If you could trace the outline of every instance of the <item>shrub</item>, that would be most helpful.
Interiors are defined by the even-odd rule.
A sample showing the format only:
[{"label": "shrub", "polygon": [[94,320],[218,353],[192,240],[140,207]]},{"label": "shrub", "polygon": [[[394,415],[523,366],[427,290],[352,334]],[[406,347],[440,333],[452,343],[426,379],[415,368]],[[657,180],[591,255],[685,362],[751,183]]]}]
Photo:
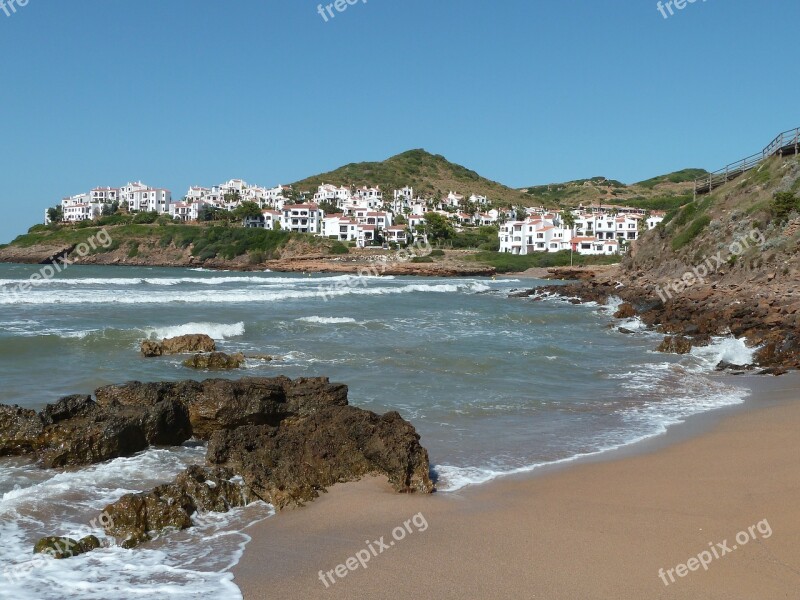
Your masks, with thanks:
[{"label": "shrub", "polygon": [[110,226],[126,224],[133,222],[133,217],[129,215],[121,214],[112,214],[114,215],[105,216],[101,217],[96,223],[100,226]]},{"label": "shrub", "polygon": [[791,213],[800,211],[800,199],[790,192],[783,192],[775,194],[773,198],[770,207],[774,219],[781,223],[787,221]]},{"label": "shrub", "polygon": [[139,243],[138,241],[136,242],[132,242],[130,246],[130,249],[128,253],[128,258],[134,258],[138,256],[139,252]]},{"label": "shrub", "polygon": [[687,228],[672,240],[672,249],[677,250],[685,246],[699,235],[711,222],[711,218],[707,215],[703,215],[694,220]]},{"label": "shrub", "polygon": [[349,250],[347,246],[339,241],[335,241],[331,246],[329,252],[336,255],[343,254],[348,254]]},{"label": "shrub", "polygon": [[264,252],[260,251],[250,252],[248,258],[248,263],[251,265],[257,265],[266,262],[266,256]]},{"label": "shrub", "polygon": [[156,212],[142,212],[144,213],[139,213],[134,216],[133,221],[134,224],[151,224],[155,223],[159,216]]},{"label": "shrub", "polygon": [[444,251],[440,249],[433,249],[428,255],[428,256],[433,257],[441,257],[445,255]]}]

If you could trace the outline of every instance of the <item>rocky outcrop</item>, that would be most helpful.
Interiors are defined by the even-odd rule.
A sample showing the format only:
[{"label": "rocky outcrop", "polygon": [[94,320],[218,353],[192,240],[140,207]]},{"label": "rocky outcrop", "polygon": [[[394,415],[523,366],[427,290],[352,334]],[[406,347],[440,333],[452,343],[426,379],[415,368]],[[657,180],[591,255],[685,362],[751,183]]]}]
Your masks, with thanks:
[{"label": "rocky outcrop", "polygon": [[100,406],[88,396],[68,396],[47,407],[38,414],[16,407],[0,406],[0,452],[4,455],[34,454],[43,467],[59,467],[92,464],[123,456],[129,456],[152,445],[179,445],[191,437],[188,410],[178,402],[167,400],[148,406],[122,406],[115,404]]},{"label": "rocky outcrop", "polygon": [[187,367],[197,369],[221,370],[241,368],[245,362],[245,356],[240,353],[230,355],[220,352],[214,352],[207,354],[196,354],[187,360],[183,361],[183,365]]},{"label": "rocky outcrop", "polygon": [[97,401],[102,407],[112,405],[150,407],[165,401],[179,402],[187,408],[193,436],[207,440],[215,430],[232,429],[246,425],[277,425],[289,415],[305,416],[327,406],[347,406],[347,385],[331,383],[327,378],[296,379],[278,378],[244,378],[239,380],[211,379],[201,382],[192,381],[147,383],[133,382],[121,385],[106,386],[96,390]]},{"label": "rocky outcrop", "polygon": [[793,280],[781,281],[777,278],[770,279],[771,274],[757,275],[752,281],[727,284],[715,283],[697,284],[678,293],[666,283],[641,272],[632,273],[619,269],[599,274],[579,282],[538,287],[522,292],[514,292],[513,297],[529,297],[538,301],[552,294],[572,301],[591,302],[606,305],[611,297],[619,297],[624,301],[617,316],[626,318],[635,315],[650,329],[672,336],[687,338],[693,346],[706,345],[712,336],[732,335],[746,340],[748,346],[756,348],[754,364],[771,370],[768,374],[781,373],[784,368],[800,368],[800,286]]},{"label": "rocky outcrop", "polygon": [[234,473],[228,469],[191,466],[178,476],[174,482],[159,486],[145,493],[124,495],[121,499],[105,508],[106,533],[116,538],[121,547],[132,548],[150,539],[153,533],[170,529],[182,530],[192,526],[192,515],[199,512],[227,512],[232,508],[246,505],[248,501],[246,489],[239,483],[234,481]]},{"label": "rocky outcrop", "polygon": [[182,336],[170,338],[166,338],[160,341],[148,340],[144,340],[141,345],[141,352],[144,357],[155,357],[165,355],[196,353],[208,353],[216,351],[216,345],[214,341],[210,336],[203,334],[191,334]]},{"label": "rocky outcrop", "polygon": [[260,498],[280,509],[309,502],[328,486],[374,474],[384,475],[398,492],[431,492],[435,489],[429,475],[429,458],[414,428],[395,411],[381,416],[349,405],[347,385],[332,383],[326,378],[293,379],[278,377],[147,383],[133,382],[96,389],[96,401],[88,396],[69,396],[37,413],[13,407],[0,407],[0,447],[8,454],[36,453],[44,467],[88,464],[138,452],[152,445],[178,445],[193,436],[208,440],[207,467],[192,466],[170,483],[141,494],[129,494],[106,508],[107,532],[129,548],[151,538],[153,532],[190,527],[195,512],[224,511]]},{"label": "rocky outcrop", "polygon": [[320,490],[336,483],[358,479],[368,474],[385,474],[397,492],[433,492],[427,452],[419,443],[419,437],[412,426],[394,412],[382,416],[348,406],[326,408],[304,418],[291,420],[278,427],[252,426],[216,432],[210,440],[207,458],[209,463],[229,466],[241,475],[254,494],[280,509],[293,504],[302,504],[317,497]]}]

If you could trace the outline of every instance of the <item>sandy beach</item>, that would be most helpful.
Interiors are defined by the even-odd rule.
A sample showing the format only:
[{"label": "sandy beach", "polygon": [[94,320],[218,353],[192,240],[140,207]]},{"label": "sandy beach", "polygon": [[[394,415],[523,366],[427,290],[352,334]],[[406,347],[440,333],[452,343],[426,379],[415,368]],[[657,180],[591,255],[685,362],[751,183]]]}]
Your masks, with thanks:
[{"label": "sandy beach", "polygon": [[797,598],[800,587],[800,459],[800,377],[794,374],[776,379],[747,378],[754,391],[743,408],[694,418],[657,439],[598,460],[525,477],[506,478],[453,493],[407,496],[394,494],[385,481],[375,478],[337,486],[307,507],[279,514],[249,530],[253,538],[234,573],[246,600],[282,597],[363,599],[387,597],[501,599],[656,599],[681,598],[770,600]]}]

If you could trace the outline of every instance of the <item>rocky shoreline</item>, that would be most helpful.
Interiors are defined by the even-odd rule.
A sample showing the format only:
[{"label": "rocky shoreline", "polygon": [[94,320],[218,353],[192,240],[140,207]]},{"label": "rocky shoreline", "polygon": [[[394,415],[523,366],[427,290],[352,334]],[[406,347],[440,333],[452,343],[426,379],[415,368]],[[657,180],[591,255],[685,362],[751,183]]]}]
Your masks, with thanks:
[{"label": "rocky shoreline", "polygon": [[604,306],[614,296],[624,301],[615,316],[621,318],[638,317],[647,327],[667,336],[663,350],[686,352],[693,346],[708,345],[711,336],[732,335],[737,338],[744,338],[748,347],[756,348],[754,365],[763,368],[767,374],[782,374],[787,369],[800,369],[800,286],[793,281],[780,279],[773,273],[762,274],[749,281],[719,281],[693,286],[679,294],[667,294],[662,290],[666,280],[650,278],[641,273],[633,273],[622,268],[598,270],[579,268],[551,269],[551,278],[568,280],[567,283],[539,287],[513,294],[517,297],[539,298],[549,294],[579,302],[595,302]]},{"label": "rocky shoreline", "polygon": [[375,275],[445,277],[492,276],[496,274],[496,268],[464,259],[468,252],[450,252],[447,257],[431,262],[397,261],[391,251],[379,249],[353,249],[348,255],[299,254],[252,264],[245,255],[232,259],[213,258],[202,261],[192,256],[189,251],[153,252],[132,258],[122,249],[79,257],[73,256],[75,246],[37,246],[26,247],[8,246],[0,250],[0,263],[45,265],[53,263],[60,257],[72,256],[69,263],[77,265],[179,268],[202,268],[213,270],[248,272],[262,272],[266,270],[285,273],[311,273],[352,274],[367,273]]},{"label": "rocky shoreline", "polygon": [[[380,415],[348,405],[348,387],[322,378],[299,379],[275,378],[214,379],[171,383],[130,383],[97,388],[94,399],[86,394],[66,397],[38,412],[0,404],[0,456],[32,456],[42,468],[80,467],[132,455],[153,446],[178,446],[193,438],[208,443],[205,465],[191,465],[172,482],[139,494],[128,494],[106,507],[99,519],[107,534],[129,549],[152,538],[154,533],[191,527],[193,517],[208,511],[223,512],[261,499],[279,510],[308,503],[335,483],[357,480],[368,475],[384,475],[397,492],[433,493],[428,454],[413,426],[395,412]],[[86,547],[63,538],[44,537],[39,550],[69,556],[79,553],[62,549]]]}]

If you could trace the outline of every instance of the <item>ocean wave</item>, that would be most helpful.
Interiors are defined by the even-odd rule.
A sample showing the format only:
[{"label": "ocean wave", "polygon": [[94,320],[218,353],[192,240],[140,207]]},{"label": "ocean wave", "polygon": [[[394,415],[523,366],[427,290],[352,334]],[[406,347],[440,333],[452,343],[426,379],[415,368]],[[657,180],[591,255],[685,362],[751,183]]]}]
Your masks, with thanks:
[{"label": "ocean wave", "polygon": [[[2,466],[0,482],[30,480],[22,486],[5,491],[0,500],[0,558],[5,566],[0,571],[0,586],[3,596],[20,600],[45,600],[74,597],[90,600],[132,600],[146,595],[181,600],[200,597],[241,600],[241,595],[229,570],[238,562],[250,537],[243,532],[247,527],[274,514],[272,507],[260,502],[223,514],[205,514],[187,531],[170,533],[164,540],[157,540],[133,551],[113,545],[64,561],[30,554],[32,546],[41,536],[57,534],[75,538],[93,534],[103,539],[103,531],[86,523],[98,517],[104,507],[126,493],[140,491],[172,479],[189,464],[202,463],[205,449],[199,446],[172,450],[152,449],[138,455],[71,472],[35,471],[31,468]],[[137,489],[129,489],[133,480]]]},{"label": "ocean wave", "polygon": [[[0,305],[60,305],[83,304],[159,304],[163,303],[224,304],[263,302],[271,302],[296,299],[326,299],[350,295],[387,295],[409,293],[475,293],[481,291],[486,287],[481,284],[474,283],[467,285],[445,284],[410,284],[388,287],[371,287],[342,285],[332,286],[317,286],[313,289],[287,289],[272,291],[268,289],[252,289],[208,291],[197,291],[188,296],[185,292],[177,292],[130,291],[123,295],[107,290],[78,290],[68,295],[55,291],[35,291],[22,295],[0,295]],[[325,280],[316,280],[317,284]]]},{"label": "ocean wave", "polygon": [[758,349],[757,347],[751,348],[747,346],[744,338],[737,338],[731,335],[712,337],[711,343],[706,346],[697,346],[692,348],[691,355],[700,361],[700,365],[707,370],[714,370],[717,365],[723,361],[737,365],[748,365],[753,363],[755,354]]},{"label": "ocean wave", "polygon": [[358,323],[355,319],[348,317],[330,317],[311,316],[307,317],[303,317],[296,319],[298,321],[319,324],[349,324]]},{"label": "ocean wave", "polygon": [[230,324],[203,322],[197,323],[191,322],[185,324],[152,328],[143,330],[149,339],[162,339],[194,334],[204,334],[216,340],[224,340],[228,338],[242,336],[245,332],[245,323],[241,322]]}]

